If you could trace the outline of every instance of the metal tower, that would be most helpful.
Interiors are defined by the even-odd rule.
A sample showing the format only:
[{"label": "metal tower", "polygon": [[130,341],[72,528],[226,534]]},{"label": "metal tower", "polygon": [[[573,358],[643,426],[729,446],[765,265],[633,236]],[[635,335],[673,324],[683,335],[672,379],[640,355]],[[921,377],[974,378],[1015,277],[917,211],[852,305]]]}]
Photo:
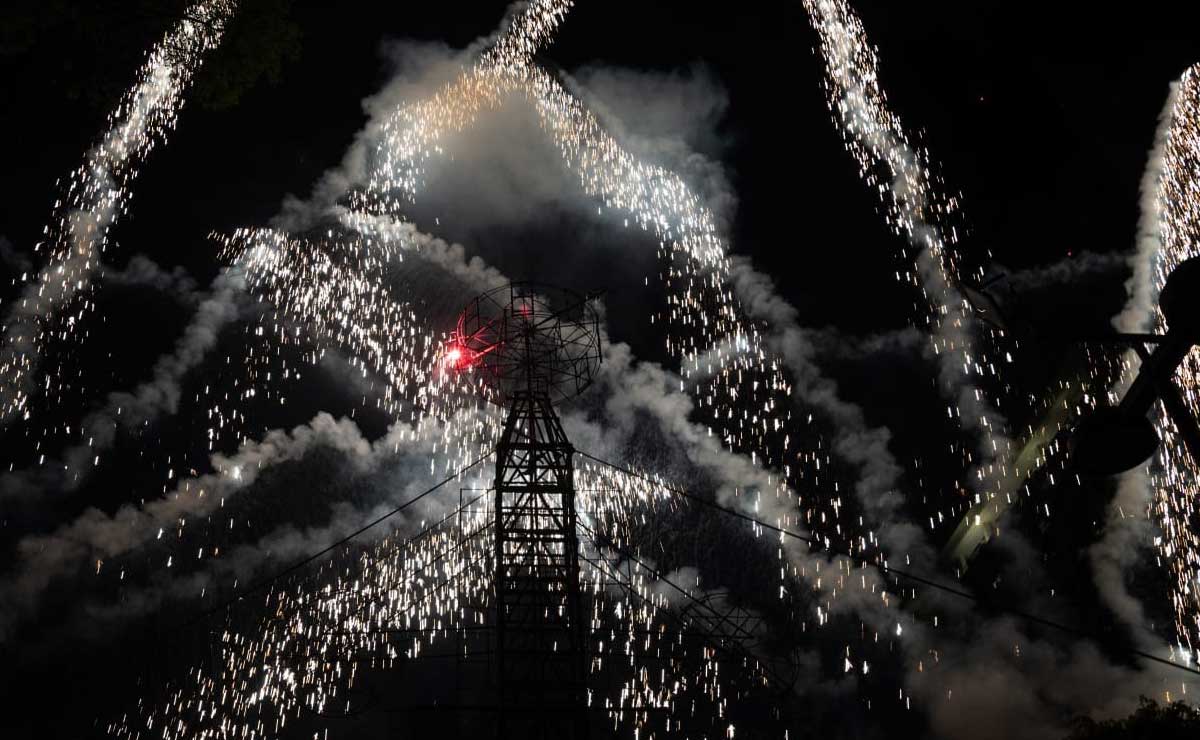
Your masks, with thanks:
[{"label": "metal tower", "polygon": [[461,315],[454,345],[463,362],[481,373],[490,399],[509,408],[497,452],[494,498],[495,677],[498,683],[500,738],[584,738],[588,732],[587,711],[585,616],[579,592],[579,560],[572,461],[574,453],[552,404],[573,396],[589,385],[600,363],[597,316],[585,299],[567,291],[529,284],[514,284],[476,298]]}]

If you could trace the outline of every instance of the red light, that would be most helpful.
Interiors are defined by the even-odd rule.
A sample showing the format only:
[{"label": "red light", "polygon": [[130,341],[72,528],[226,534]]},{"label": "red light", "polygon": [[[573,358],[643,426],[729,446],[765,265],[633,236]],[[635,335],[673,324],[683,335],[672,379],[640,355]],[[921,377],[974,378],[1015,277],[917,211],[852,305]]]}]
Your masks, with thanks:
[{"label": "red light", "polygon": [[463,354],[460,348],[454,347],[447,352],[445,359],[447,364],[451,365],[452,367],[456,367],[463,361]]}]

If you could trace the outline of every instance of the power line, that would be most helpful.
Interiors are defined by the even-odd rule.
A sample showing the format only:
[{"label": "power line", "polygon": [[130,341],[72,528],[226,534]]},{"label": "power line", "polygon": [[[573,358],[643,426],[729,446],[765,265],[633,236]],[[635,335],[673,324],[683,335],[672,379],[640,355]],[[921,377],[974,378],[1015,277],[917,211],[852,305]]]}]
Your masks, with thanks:
[{"label": "power line", "polygon": [[[1022,610],[987,601],[971,593],[910,572],[892,567],[825,543],[816,538],[808,537],[784,528],[776,526],[686,491],[667,485],[663,482],[599,458],[577,449],[577,454],[595,462],[644,481],[675,494],[755,525],[804,542],[835,554],[846,557],[860,564],[872,567],[884,573],[894,575],[989,607],[997,611],[1019,617],[1028,621],[1066,633],[1104,643],[1106,638],[1091,632],[1059,623]],[[1124,652],[1195,675],[1200,676],[1199,670],[1132,648],[1119,648]]]},{"label": "power line", "polygon": [[[485,496],[486,492],[466,502],[456,509],[416,534],[409,537],[397,546],[401,550],[408,548],[432,532],[446,524],[451,518],[461,513]],[[426,567],[430,566],[443,560],[450,555],[466,546],[475,537],[490,529],[494,524],[489,522],[466,535],[457,544],[442,551],[435,557],[424,562]],[[367,603],[351,611],[344,612],[345,617],[357,614],[371,606]],[[444,585],[458,574],[442,581],[438,586]],[[471,565],[483,558],[477,558],[466,564]],[[338,589],[335,594],[343,593],[344,589]]]},{"label": "power line", "polygon": [[185,623],[184,627],[194,624],[230,607],[250,595],[265,588],[280,579],[307,566],[321,557],[346,544],[357,537],[395,515],[404,511],[484,461],[494,453],[493,449],[434,485],[323,549],[306,557],[267,577],[263,578],[239,592],[229,599],[207,610]]},{"label": "power line", "polygon": [[[699,608],[707,611],[715,626],[729,625],[734,634],[720,635],[711,630],[701,630],[696,633],[718,651],[725,653],[739,653],[743,657],[751,659],[764,675],[784,686],[788,684],[768,663],[751,654],[742,643],[744,631],[731,623],[727,615],[721,615],[709,605],[696,598],[689,590],[685,589],[606,535],[599,533],[580,520],[577,524],[590,535],[597,550],[603,544],[635,563],[642,569],[648,572],[658,581],[666,584]],[[670,611],[662,609],[638,592],[630,578],[625,580],[626,588],[630,594],[651,605],[655,610],[669,615]],[[600,562],[604,563],[603,569],[620,582],[622,576],[602,556]],[[681,615],[674,618],[686,628],[688,620]],[[601,571],[601,566],[589,560],[596,569]],[[677,630],[678,634],[683,635],[685,630]],[[733,647],[727,645],[722,642],[732,643]]]},{"label": "power line", "polygon": [[[682,595],[700,608],[708,610],[719,624],[729,624],[729,619],[724,615],[720,615],[711,607],[697,599],[690,591],[680,586],[656,569],[650,566],[627,549],[622,547],[609,536],[599,533],[581,520],[577,524],[590,535],[598,550],[600,545],[611,548],[619,554],[629,559],[641,568]],[[629,588],[633,588],[632,581]]]}]

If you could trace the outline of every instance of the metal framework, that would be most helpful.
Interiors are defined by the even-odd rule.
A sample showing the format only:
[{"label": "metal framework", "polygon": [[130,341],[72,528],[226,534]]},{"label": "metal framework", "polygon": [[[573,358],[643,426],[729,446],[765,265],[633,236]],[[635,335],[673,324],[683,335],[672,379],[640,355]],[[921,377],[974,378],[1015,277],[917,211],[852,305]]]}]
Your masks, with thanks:
[{"label": "metal framework", "polygon": [[498,729],[500,738],[575,738],[587,736],[586,636],[579,587],[579,556],[572,460],[574,453],[552,404],[579,394],[592,382],[601,360],[597,315],[586,299],[566,290],[526,283],[516,283],[475,298],[462,313],[454,341],[463,361],[480,373],[492,399],[509,407],[497,452],[494,497],[495,569],[495,661],[500,709]]},{"label": "metal framework", "polygon": [[586,298],[567,290],[523,281],[496,289],[472,299],[461,314],[454,340],[455,347],[462,355],[462,362],[480,373],[496,404],[508,404],[518,392],[540,394],[556,404],[578,395],[593,381],[601,361],[598,316]]},{"label": "metal framework", "polygon": [[518,392],[513,398],[497,453],[495,488],[495,550],[496,660],[501,708],[500,736],[519,738],[552,738],[583,737],[586,733],[586,675],[583,612],[580,605],[578,552],[572,460],[573,450],[546,395]]}]

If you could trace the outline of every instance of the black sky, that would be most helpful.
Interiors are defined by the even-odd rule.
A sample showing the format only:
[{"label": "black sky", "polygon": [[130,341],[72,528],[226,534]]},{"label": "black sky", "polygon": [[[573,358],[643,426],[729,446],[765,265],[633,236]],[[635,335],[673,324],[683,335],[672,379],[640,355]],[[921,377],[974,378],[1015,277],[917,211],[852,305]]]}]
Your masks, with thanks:
[{"label": "black sky", "polygon": [[[881,54],[885,90],[911,129],[923,131],[934,161],[942,164],[948,188],[962,191],[973,248],[991,248],[1001,262],[1014,267],[1048,262],[1074,251],[1123,251],[1132,241],[1137,185],[1168,83],[1197,58],[1200,45],[1190,34],[1192,16],[1177,3],[1146,3],[1119,14],[1072,2],[1048,8],[995,2],[897,4],[865,1],[857,8]],[[859,186],[824,107],[812,34],[800,7],[762,3],[711,7],[685,3],[580,3],[544,58],[568,70],[591,62],[661,70],[705,64],[730,92],[725,159],[740,199],[733,246],[780,280],[784,292],[814,324],[835,323],[860,333],[877,329],[881,318],[858,300],[849,300],[829,274],[853,274],[862,294],[907,304],[885,248],[866,261],[837,246],[887,241],[871,195]],[[188,110],[170,144],[148,163],[133,218],[120,236],[124,254],[142,251],[167,264],[178,262],[201,274],[214,268],[202,241],[209,231],[262,223],[276,213],[283,193],[305,194],[319,175],[337,162],[365,118],[358,102],[377,90],[388,74],[377,53],[382,39],[394,37],[440,40],[458,48],[493,29],[505,3],[384,4],[299,2],[293,11],[304,35],[302,57],[285,68],[280,84],[256,87],[234,111]],[[0,232],[21,249],[41,230],[55,180],[70,169],[99,129],[103,110],[91,103],[64,99],[31,54],[6,60],[0,127],[10,145],[0,181],[6,204]]]}]

